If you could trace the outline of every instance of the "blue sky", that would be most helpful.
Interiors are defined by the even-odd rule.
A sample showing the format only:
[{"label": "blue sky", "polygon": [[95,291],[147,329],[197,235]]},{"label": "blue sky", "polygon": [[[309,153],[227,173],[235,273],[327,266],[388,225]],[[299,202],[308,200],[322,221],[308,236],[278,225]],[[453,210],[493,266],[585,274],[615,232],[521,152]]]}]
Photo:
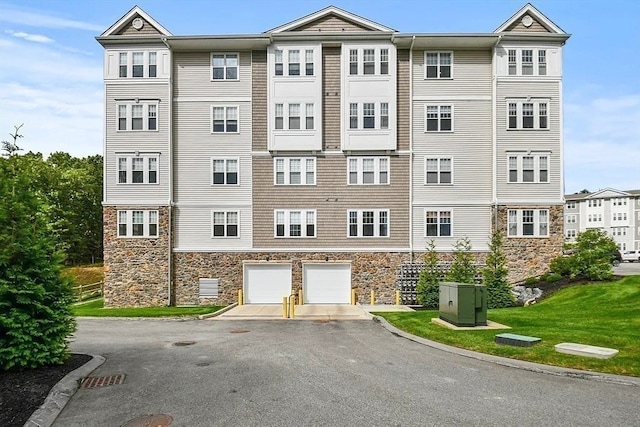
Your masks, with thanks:
[{"label": "blue sky", "polygon": [[[26,150],[39,151],[46,155],[55,151],[65,151],[77,156],[102,154],[103,124],[102,48],[94,39],[135,5],[133,1],[111,0],[64,0],[16,1],[0,0],[0,138],[6,140],[15,125],[23,123],[21,145]],[[531,3],[572,36],[564,49],[564,81],[565,193],[572,193],[586,188],[592,191],[608,187],[626,190],[640,188],[640,1],[624,0],[539,0]],[[488,33],[493,31],[527,2],[512,0],[370,0],[240,1],[140,0],[137,4],[175,35],[220,34],[253,34],[262,32],[323,8],[331,4],[403,32],[436,33]]]}]

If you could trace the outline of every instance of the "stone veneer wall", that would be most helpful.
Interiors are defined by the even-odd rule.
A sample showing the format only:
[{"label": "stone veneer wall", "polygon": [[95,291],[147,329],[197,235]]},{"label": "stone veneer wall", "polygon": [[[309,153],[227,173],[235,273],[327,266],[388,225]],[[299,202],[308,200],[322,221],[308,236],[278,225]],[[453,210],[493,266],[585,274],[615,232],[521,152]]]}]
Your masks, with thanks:
[{"label": "stone veneer wall", "polygon": [[[217,253],[189,252],[187,253],[174,253],[174,280],[176,305],[186,305],[229,304],[237,301],[237,293],[243,284],[243,261],[292,261],[292,284],[294,292],[302,287],[302,261],[325,261],[329,262],[351,261],[352,270],[352,288],[356,288],[359,303],[370,304],[370,290],[374,290],[377,304],[391,304],[395,302],[395,292],[396,276],[401,262],[409,260],[409,253],[390,252],[386,253],[351,253],[347,252],[295,253],[290,252],[268,253]],[[214,299],[198,299],[198,278],[219,278],[219,297]]]},{"label": "stone veneer wall", "polygon": [[[547,272],[552,259],[562,255],[562,249],[564,241],[564,223],[563,206],[498,206],[498,226],[505,236],[503,248],[507,259],[507,267],[509,271],[508,279],[511,284],[533,276],[539,276]],[[508,209],[549,209],[549,238],[538,238],[506,237],[507,231],[507,213]]]},{"label": "stone veneer wall", "polygon": [[[132,207],[120,208],[113,206],[105,206],[103,210],[104,230],[104,263],[105,267],[104,300],[104,307],[127,307],[164,306],[168,305],[168,227],[168,207]],[[158,210],[158,238],[117,238],[117,213],[118,209]]]}]

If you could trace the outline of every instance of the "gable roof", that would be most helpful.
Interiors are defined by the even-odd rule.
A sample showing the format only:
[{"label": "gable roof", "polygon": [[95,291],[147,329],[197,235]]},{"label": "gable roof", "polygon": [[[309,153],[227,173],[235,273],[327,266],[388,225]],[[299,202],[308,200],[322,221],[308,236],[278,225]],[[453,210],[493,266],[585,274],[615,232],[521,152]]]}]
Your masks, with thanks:
[{"label": "gable roof", "polygon": [[549,32],[559,34],[566,34],[564,30],[563,30],[532,5],[531,3],[528,3],[523,7],[493,32],[496,33],[504,32],[525,15],[529,15],[537,21],[549,31]]},{"label": "gable roof", "polygon": [[565,200],[582,200],[604,198],[627,197],[640,195],[640,190],[633,190],[623,191],[611,188],[606,188],[590,193],[578,193],[569,195],[565,195]]},{"label": "gable roof", "polygon": [[371,31],[392,32],[396,32],[396,30],[359,16],[334,6],[329,6],[323,9],[282,25],[266,31],[264,33],[278,33],[295,30],[295,29],[309,24],[314,21],[319,20],[331,15],[335,16],[343,20],[365,28]]},{"label": "gable roof", "polygon": [[151,25],[161,34],[165,36],[171,36],[172,34],[142,9],[136,5],[98,37],[104,37],[116,35],[138,15]]}]

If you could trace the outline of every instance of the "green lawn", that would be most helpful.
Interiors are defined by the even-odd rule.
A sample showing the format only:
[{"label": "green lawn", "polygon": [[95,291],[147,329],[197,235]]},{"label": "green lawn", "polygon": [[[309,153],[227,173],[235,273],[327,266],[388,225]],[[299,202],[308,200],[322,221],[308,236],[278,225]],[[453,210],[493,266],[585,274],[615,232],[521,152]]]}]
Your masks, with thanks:
[{"label": "green lawn", "polygon": [[[415,335],[454,346],[495,355],[557,366],[631,376],[640,376],[640,276],[630,276],[618,281],[609,283],[596,283],[572,287],[559,291],[541,302],[531,306],[489,310],[488,319],[509,326],[511,330],[454,331],[431,323],[431,318],[439,316],[437,311],[421,311],[410,313],[377,313],[398,328]],[[604,360],[556,353],[553,346],[562,342],[571,342],[619,349],[619,354],[610,359]],[[505,332],[538,337],[542,339],[541,343],[529,348],[498,345],[494,343],[494,335]]]},{"label": "green lawn", "polygon": [[180,307],[155,307],[133,308],[103,308],[103,299],[101,298],[73,306],[73,311],[76,316],[113,317],[167,317],[196,316],[214,312],[224,307],[221,306]]}]

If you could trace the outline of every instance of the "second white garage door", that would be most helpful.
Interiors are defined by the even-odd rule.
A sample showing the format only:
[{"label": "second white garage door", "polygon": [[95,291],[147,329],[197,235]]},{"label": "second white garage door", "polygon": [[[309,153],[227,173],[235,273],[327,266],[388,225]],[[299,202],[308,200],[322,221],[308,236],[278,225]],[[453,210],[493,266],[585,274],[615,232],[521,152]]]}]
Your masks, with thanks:
[{"label": "second white garage door", "polygon": [[244,265],[244,300],[246,304],[282,304],[283,297],[288,297],[291,292],[291,264],[252,264],[248,263]]},{"label": "second white garage door", "polygon": [[351,297],[351,265],[347,263],[339,264],[330,263],[328,264],[303,264],[303,294],[304,302],[310,304],[349,304]]}]

